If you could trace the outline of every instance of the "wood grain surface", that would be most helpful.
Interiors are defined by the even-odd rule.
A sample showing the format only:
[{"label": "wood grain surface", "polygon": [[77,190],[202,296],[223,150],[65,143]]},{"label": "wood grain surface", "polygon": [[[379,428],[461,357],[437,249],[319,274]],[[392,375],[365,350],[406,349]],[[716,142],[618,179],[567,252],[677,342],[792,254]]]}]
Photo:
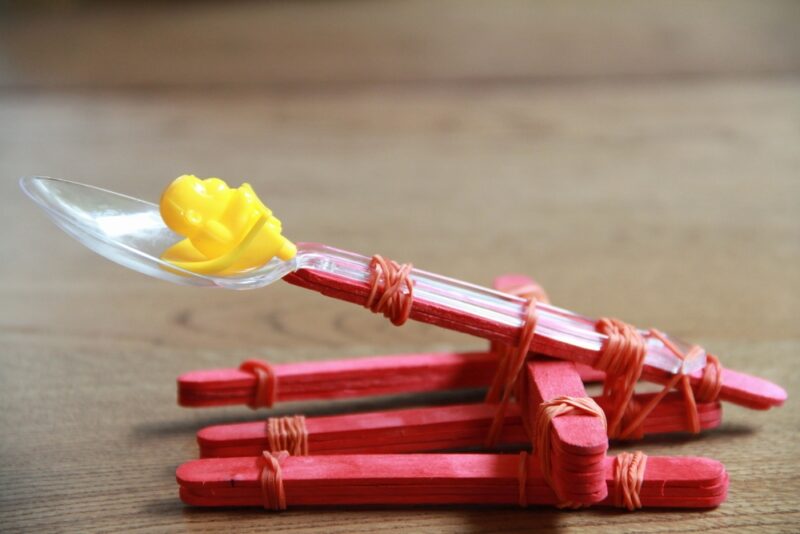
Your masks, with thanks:
[{"label": "wood grain surface", "polygon": [[[796,531],[800,516],[800,415],[795,397],[800,380],[800,58],[800,11],[796,2],[615,2],[379,3],[352,2],[184,3],[109,6],[68,2],[5,10],[0,17],[0,237],[0,531],[120,531],[505,532],[611,529],[622,531]],[[791,396],[785,407],[763,413],[725,406],[723,427],[700,436],[652,438],[639,445],[649,454],[702,455],[723,460],[731,475],[730,495],[723,507],[705,512],[455,508],[299,509],[272,515],[259,510],[202,510],[185,507],[178,499],[175,466],[198,455],[193,433],[204,425],[266,417],[243,408],[181,410],[175,403],[175,377],[188,369],[232,366],[253,355],[281,362],[388,353],[482,348],[481,340],[412,323],[399,329],[362,309],[283,284],[248,293],[183,288],[143,277],[101,259],[61,233],[20,193],[15,179],[27,173],[65,177],[153,200],[168,181],[184,172],[250,181],[283,220],[287,236],[410,261],[422,268],[487,285],[499,272],[525,272],[539,279],[557,304],[592,315],[612,315],[704,344],[729,366],[779,382]],[[276,413],[328,413],[478,398],[464,394],[280,406]]]}]

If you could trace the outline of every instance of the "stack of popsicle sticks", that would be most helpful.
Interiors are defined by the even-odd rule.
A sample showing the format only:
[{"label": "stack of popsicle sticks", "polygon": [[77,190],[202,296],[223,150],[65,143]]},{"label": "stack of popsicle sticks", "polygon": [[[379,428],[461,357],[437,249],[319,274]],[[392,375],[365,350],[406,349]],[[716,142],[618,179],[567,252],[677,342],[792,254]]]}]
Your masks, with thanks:
[{"label": "stack of popsicle sticks", "polygon": [[[276,401],[290,401],[358,397],[485,387],[489,384],[497,365],[497,355],[487,352],[467,352],[463,353],[424,353],[312,362],[277,364],[273,365],[276,382]],[[225,405],[250,404],[255,396],[257,380],[253,373],[236,368],[190,371],[178,377],[178,403],[186,407],[205,407]],[[719,399],[757,410],[765,410],[782,404],[786,398],[786,392],[778,386],[761,378],[723,368]],[[602,381],[604,374],[579,363],[576,367],[585,382]],[[645,378],[652,382],[664,384],[672,377],[664,372],[651,371]],[[697,391],[701,380],[702,370],[689,375],[693,390]]]},{"label": "stack of popsicle sticks", "polygon": [[[288,505],[389,504],[517,504],[522,494],[526,504],[563,504],[566,497],[575,505],[603,504],[621,506],[615,460],[605,456],[607,445],[605,430],[596,418],[575,414],[554,418],[551,437],[553,444],[552,470],[546,480],[533,457],[524,463],[513,456],[475,455],[342,455],[346,462],[325,461],[323,455],[308,457],[309,463],[298,463],[292,458],[284,459],[281,474]],[[650,458],[647,463],[639,495],[641,506],[711,507],[725,499],[727,476],[719,462],[698,458]],[[256,447],[250,457],[193,461],[180,467],[177,474],[183,501],[201,506],[244,506],[265,504]],[[565,394],[575,397],[586,396],[575,366],[567,362],[533,360],[528,366],[521,397],[534,404]],[[522,414],[512,408],[507,414],[513,425],[504,431],[515,440],[525,439]],[[484,422],[476,438],[483,439],[493,413],[493,406],[483,404]],[[525,469],[524,491],[520,491],[519,472],[521,467]],[[441,422],[443,409],[434,407],[430,413]],[[364,446],[363,434],[355,439]],[[517,478],[509,483],[509,474],[516,474]],[[469,415],[469,408],[460,415]]]},{"label": "stack of popsicle sticks", "polygon": [[[428,353],[393,355],[324,361],[278,364],[271,365],[275,380],[275,396],[277,401],[292,401],[358,397],[451,390],[486,387],[497,369],[497,355],[489,352],[462,353]],[[204,407],[252,403],[256,394],[257,378],[254,373],[236,368],[191,371],[178,377],[178,403],[186,407]],[[602,381],[604,374],[586,366],[578,366],[583,379],[587,381]]]},{"label": "stack of popsicle sticks", "polygon": [[[515,455],[477,454],[365,454],[367,455],[289,456],[280,461],[282,483],[287,507],[304,506],[460,504],[478,505],[555,505],[559,499],[543,478],[538,462]],[[727,474],[722,463],[710,459],[691,457],[648,457],[638,496],[643,507],[709,508],[719,505],[726,498]],[[258,457],[196,459],[180,466],[176,474],[182,500],[190,505],[210,507],[231,506],[265,506],[262,484],[262,460]],[[616,457],[606,457],[601,464],[606,496],[597,504],[622,507]]]},{"label": "stack of popsicle sticks", "polygon": [[544,464],[544,458],[549,457],[549,478],[553,489],[565,506],[576,507],[592,505],[605,499],[608,491],[605,482],[604,463],[608,447],[608,441],[605,417],[600,417],[575,410],[553,417],[549,422],[550,434],[538,435],[544,430],[537,418],[542,416],[541,409],[544,403],[568,398],[583,399],[588,397],[573,363],[533,358],[527,363],[520,384],[518,401],[522,409],[522,416],[531,433],[537,459]]},{"label": "stack of popsicle sticks", "polygon": [[[477,403],[304,418],[309,455],[426,452],[476,448],[482,446],[489,430],[496,408],[490,404]],[[255,456],[266,450],[272,451],[269,426],[265,420],[250,422],[209,426],[198,431],[197,438],[201,457]],[[680,392],[672,392],[644,419],[640,436],[689,431],[686,418],[684,400]],[[513,403],[507,410],[498,449],[518,446],[529,447],[530,439],[523,425],[519,407]],[[705,430],[718,427],[721,423],[722,412],[719,402],[698,404],[701,428]],[[644,405],[655,394],[637,394],[634,400]],[[602,408],[602,397],[594,397],[598,401]]]},{"label": "stack of popsicle sticks", "polygon": [[[265,506],[265,459],[278,467],[287,505],[396,504],[556,504],[560,506],[610,505],[614,506],[713,507],[725,500],[728,481],[724,467],[715,460],[692,457],[648,457],[624,453],[617,457],[607,457],[608,441],[603,418],[578,411],[559,414],[542,431],[540,406],[564,403],[563,398],[587,400],[583,381],[602,380],[605,375],[591,368],[599,353],[546,340],[534,339],[531,355],[518,382],[517,401],[506,410],[500,446],[528,449],[534,441],[534,455],[458,454],[407,454],[482,446],[497,408],[488,404],[456,405],[308,418],[304,420],[302,456],[285,457],[284,452],[260,452],[275,448],[275,426],[264,421],[208,427],[197,433],[203,459],[186,463],[176,473],[184,502],[204,506]],[[419,354],[271,366],[274,401],[318,399],[480,387],[488,385],[499,364],[494,352]],[[253,372],[234,369],[189,372],[179,378],[179,402],[186,407],[253,403],[258,382]],[[781,388],[762,379],[724,369],[719,398],[760,410],[781,404],[787,395]],[[411,318],[485,337],[494,343],[514,343],[517,332],[423,302],[414,302]],[[690,430],[683,393],[672,390],[649,412],[632,438],[654,433]],[[330,276],[299,271],[288,281],[363,305],[367,287]],[[719,401],[697,403],[701,429],[717,427],[722,419]],[[533,282],[525,276],[507,276],[497,279],[495,286],[507,291]],[[641,378],[665,384],[671,376],[646,365]],[[656,393],[635,394],[633,402],[646,406]],[[691,375],[692,389],[697,390],[703,371]],[[537,349],[562,359],[550,360],[534,354]],[[604,408],[608,398],[597,397],[596,404]],[[277,442],[282,447],[289,442],[283,434]]]}]

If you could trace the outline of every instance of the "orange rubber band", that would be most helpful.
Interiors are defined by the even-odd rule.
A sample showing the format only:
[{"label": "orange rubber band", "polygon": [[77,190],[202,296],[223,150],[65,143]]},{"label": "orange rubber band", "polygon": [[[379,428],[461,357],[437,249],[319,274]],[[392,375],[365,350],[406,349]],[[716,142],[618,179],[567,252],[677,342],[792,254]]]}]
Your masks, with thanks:
[{"label": "orange rubber band", "polygon": [[259,461],[261,468],[259,479],[262,491],[264,509],[277,511],[286,509],[286,497],[282,479],[281,466],[281,462],[290,455],[285,451],[281,451],[275,454],[273,454],[268,451],[263,451]]},{"label": "orange rubber band", "polygon": [[[642,373],[646,352],[646,344],[644,339],[638,331],[632,326],[616,319],[602,318],[596,324],[597,331],[609,337],[594,367],[606,372],[606,378],[604,384],[604,396],[609,399],[609,408],[611,415],[608,425],[608,431],[609,437],[617,437],[622,433],[621,424],[626,408],[632,399],[635,385]],[[639,427],[638,423],[633,422],[630,427]]]},{"label": "orange rubber band", "polygon": [[239,369],[254,374],[257,380],[255,393],[251,402],[247,405],[253,409],[261,407],[270,407],[274,404],[277,394],[277,384],[275,374],[271,365],[263,360],[252,359],[244,362],[240,365]]},{"label": "orange rubber band", "polygon": [[[595,366],[607,373],[603,394],[608,400],[608,409],[611,414],[608,429],[609,438],[628,439],[640,437],[644,420],[673,387],[679,386],[684,397],[689,430],[694,433],[699,433],[700,425],[697,401],[708,402],[716,400],[722,388],[722,367],[715,355],[707,355],[707,364],[703,372],[697,395],[693,392],[688,374],[681,372],[674,374],[661,390],[643,406],[638,406],[633,400],[634,389],[643,369],[646,350],[646,343],[643,337],[634,327],[616,319],[603,318],[597,322],[597,331],[606,335],[608,339]],[[684,355],[671,340],[658,330],[651,329],[648,334],[659,341],[684,363],[694,358],[703,349],[695,345]]]},{"label": "orange rubber band", "polygon": [[623,452],[618,455],[615,460],[614,487],[614,504],[618,507],[624,507],[629,511],[633,511],[642,507],[640,496],[641,488],[643,483],[647,457],[642,451],[637,451],[633,453]]},{"label": "orange rubber band", "polygon": [[267,418],[267,435],[269,450],[273,452],[284,450],[290,454],[296,456],[308,456],[308,433],[305,422],[305,417],[301,415],[284,417],[272,418]]},{"label": "orange rubber band", "polygon": [[[655,397],[650,402],[643,410],[642,419],[648,414],[670,389],[679,383],[684,397],[686,407],[689,430],[693,433],[699,433],[700,429],[699,414],[697,408],[696,400],[687,374],[681,372],[674,375],[661,392]],[[692,346],[686,354],[681,353],[674,343],[658,330],[650,329],[650,335],[661,341],[673,354],[684,362],[691,359],[704,349],[696,345]]]},{"label": "orange rubber band", "polygon": [[536,299],[534,298],[528,301],[525,314],[525,321],[521,329],[519,344],[515,347],[507,345],[500,346],[499,352],[499,364],[486,396],[485,402],[499,404],[493,420],[485,443],[487,447],[493,446],[500,437],[505,417],[506,410],[511,398],[512,391],[514,391],[534,338],[534,333],[537,321],[536,306]]},{"label": "orange rubber band", "polygon": [[518,500],[520,507],[525,508],[528,506],[527,495],[527,484],[528,462],[528,453],[525,451],[521,451],[519,455],[520,461],[519,460],[518,482],[519,490]]},{"label": "orange rubber band", "polygon": [[605,413],[595,401],[589,397],[579,397],[561,396],[542,403],[538,407],[535,418],[534,429],[535,451],[539,458],[543,478],[556,494],[559,501],[558,508],[580,508],[582,504],[565,500],[554,483],[552,476],[552,464],[551,460],[552,446],[551,437],[552,419],[559,416],[577,412],[599,417],[605,427],[607,423]]},{"label": "orange rubber band", "polygon": [[393,261],[388,261],[379,255],[374,255],[369,265],[370,273],[370,290],[365,307],[376,313],[381,313],[391,321],[394,325],[399,326],[405,323],[409,317],[413,303],[413,281],[408,277],[413,267],[412,264],[399,264]]},{"label": "orange rubber band", "polygon": [[624,429],[626,439],[638,440],[644,437],[644,418],[639,417],[642,410],[642,405],[633,396],[623,410],[623,415],[620,422],[620,427]]},{"label": "orange rubber band", "polygon": [[702,374],[701,381],[697,387],[695,392],[695,396],[698,401],[703,403],[717,401],[722,387],[722,366],[718,358],[710,353],[706,355],[707,362]]}]

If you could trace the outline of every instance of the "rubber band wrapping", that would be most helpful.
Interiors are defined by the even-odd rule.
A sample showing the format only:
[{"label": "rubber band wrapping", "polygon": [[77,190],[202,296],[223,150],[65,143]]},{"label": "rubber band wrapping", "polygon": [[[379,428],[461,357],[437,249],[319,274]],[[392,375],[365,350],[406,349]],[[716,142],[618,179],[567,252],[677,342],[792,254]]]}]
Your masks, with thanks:
[{"label": "rubber band wrapping", "polygon": [[308,433],[305,421],[305,417],[301,415],[293,416],[270,418],[267,419],[267,437],[269,449],[272,452],[285,450],[290,454],[294,456],[306,456],[309,454],[308,443]]},{"label": "rubber band wrapping", "polygon": [[534,429],[535,451],[539,459],[543,478],[556,494],[558,500],[557,507],[562,508],[578,508],[583,505],[564,499],[558,486],[554,482],[552,475],[552,463],[551,458],[552,450],[551,431],[553,418],[568,414],[577,412],[601,418],[604,426],[607,426],[606,416],[601,407],[590,397],[580,397],[560,396],[539,404],[535,418]]},{"label": "rubber band wrapping", "polygon": [[506,411],[511,398],[511,394],[516,388],[519,381],[519,377],[525,362],[533,340],[537,321],[536,308],[537,299],[531,298],[527,304],[524,323],[521,330],[519,342],[516,347],[509,345],[499,345],[498,350],[498,367],[485,398],[486,403],[499,403],[485,443],[488,448],[495,445],[499,438],[502,430]]},{"label": "rubber band wrapping", "polygon": [[625,437],[623,438],[617,434],[616,439],[625,439],[638,440],[644,437],[644,418],[639,417],[642,410],[642,404],[633,397],[630,400],[624,407],[622,416],[620,422],[620,428],[624,428]]},{"label": "rubber band wrapping", "polygon": [[282,451],[274,454],[265,450],[259,458],[259,463],[261,468],[259,477],[262,493],[264,508],[268,510],[281,511],[286,509],[286,497],[282,478],[281,465],[284,459],[289,456],[288,452]]},{"label": "rubber band wrapping", "polygon": [[624,452],[619,454],[615,460],[614,483],[614,505],[618,507],[624,507],[629,511],[633,511],[642,507],[640,493],[643,483],[647,457],[642,451],[637,451],[633,453]]},{"label": "rubber band wrapping", "polygon": [[[642,406],[632,400],[636,383],[641,376],[646,352],[646,340],[636,328],[616,319],[602,318],[596,324],[597,331],[606,335],[608,339],[595,365],[599,369],[606,372],[603,395],[606,399],[609,413],[608,436],[615,439],[629,439],[641,436],[643,422],[648,415],[673,387],[680,386],[685,402],[688,427],[691,432],[699,434],[700,426],[697,401],[710,402],[717,400],[722,386],[722,367],[715,355],[708,355],[696,396],[692,389],[689,377],[682,369],[668,380],[662,389]],[[686,354],[682,353],[669,338],[658,330],[651,329],[648,334],[659,341],[684,363],[703,350],[698,346],[692,346]]]},{"label": "rubber band wrapping", "polygon": [[622,420],[626,409],[632,398],[635,385],[642,373],[646,352],[646,344],[644,339],[635,327],[616,319],[603,318],[598,321],[596,327],[597,331],[607,336],[608,340],[596,362],[595,367],[605,372],[606,376],[603,395],[609,400],[609,409],[611,413],[608,423],[608,431],[609,437],[621,437],[625,430],[637,427],[635,420],[631,421],[626,429],[622,429]]},{"label": "rubber band wrapping", "polygon": [[385,260],[381,255],[374,255],[369,265],[370,275],[369,281],[370,289],[366,302],[365,307],[376,313],[381,313],[391,321],[396,326],[402,326],[409,317],[413,303],[413,281],[408,277],[413,267],[412,264],[400,264],[391,260]]},{"label": "rubber band wrapping", "polygon": [[261,407],[272,407],[275,402],[277,394],[277,384],[274,370],[270,364],[262,360],[252,359],[244,362],[239,366],[240,370],[254,374],[257,379],[255,393],[251,401],[248,406],[253,409]]},{"label": "rubber band wrapping", "polygon": [[706,367],[704,368],[700,383],[696,389],[695,394],[696,399],[700,402],[715,402],[719,397],[722,386],[722,366],[718,358],[711,354],[706,354]]}]

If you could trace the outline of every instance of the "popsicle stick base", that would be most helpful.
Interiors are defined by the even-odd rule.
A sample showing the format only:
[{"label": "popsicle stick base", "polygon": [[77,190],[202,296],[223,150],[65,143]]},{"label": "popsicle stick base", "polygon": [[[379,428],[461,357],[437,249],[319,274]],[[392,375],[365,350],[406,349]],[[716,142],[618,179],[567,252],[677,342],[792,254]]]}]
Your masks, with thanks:
[{"label": "popsicle stick base", "polygon": [[[401,455],[359,455],[287,457],[280,467],[288,506],[413,505],[442,505],[446,504],[519,506],[520,484],[520,457],[515,455],[472,454],[405,454]],[[723,502],[727,493],[728,477],[723,465],[715,460],[697,457],[649,457],[647,461],[640,497],[643,507],[712,508]],[[181,465],[176,474],[182,500],[189,505],[206,507],[263,506],[263,499],[260,481],[261,468],[257,457],[194,460]],[[535,458],[529,458],[524,477],[526,505],[556,505],[556,496],[544,481]],[[608,495],[599,505],[616,506],[614,473],[615,458],[607,457],[601,465]]]}]

